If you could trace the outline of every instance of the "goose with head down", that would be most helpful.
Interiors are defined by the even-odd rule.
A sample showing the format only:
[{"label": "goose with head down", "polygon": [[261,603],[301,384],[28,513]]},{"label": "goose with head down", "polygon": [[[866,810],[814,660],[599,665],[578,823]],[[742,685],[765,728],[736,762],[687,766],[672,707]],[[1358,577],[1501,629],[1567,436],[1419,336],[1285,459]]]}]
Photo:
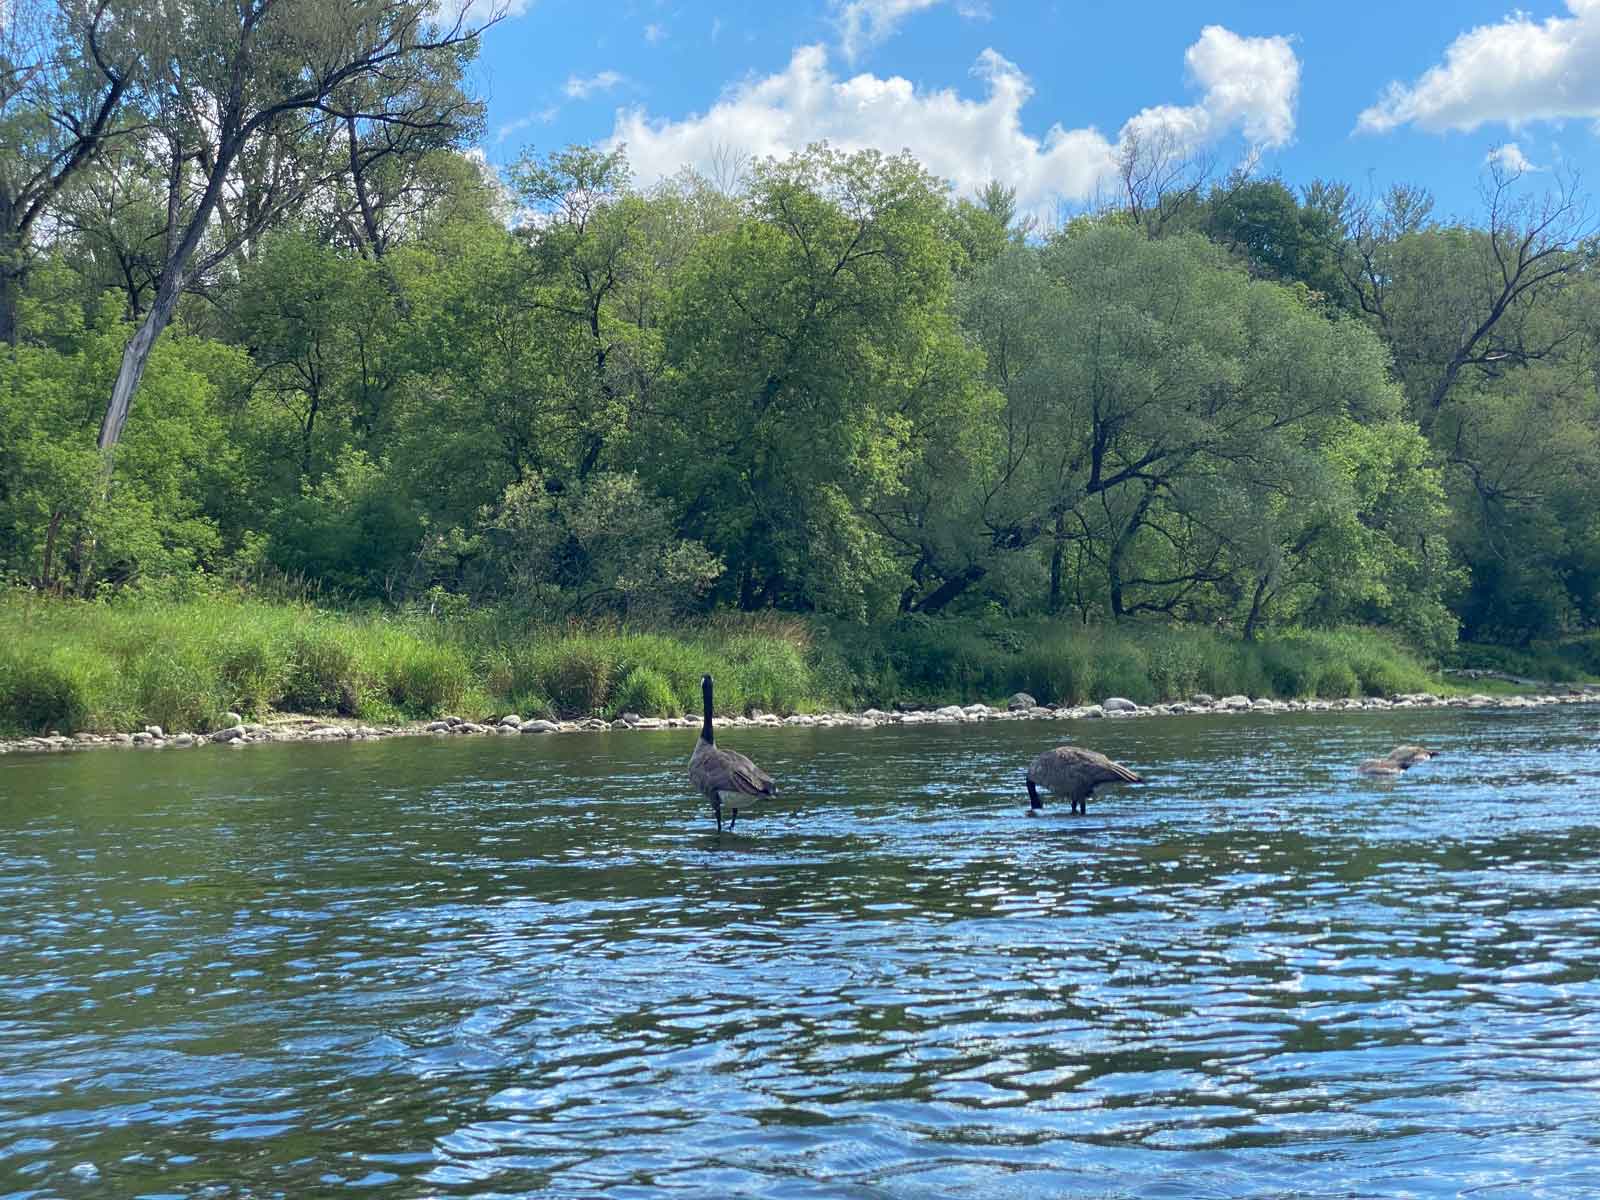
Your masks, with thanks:
[{"label": "goose with head down", "polygon": [[690,782],[710,800],[719,833],[722,829],[722,810],[725,800],[730,803],[732,817],[728,829],[733,830],[740,807],[750,807],[759,800],[776,796],[778,791],[772,778],[743,754],[716,746],[713,724],[713,679],[708,673],[702,679],[704,718],[702,730],[689,763]]},{"label": "goose with head down", "polygon": [[1028,767],[1025,778],[1030,800],[1028,815],[1037,816],[1044,806],[1037,790],[1041,787],[1055,795],[1069,796],[1072,813],[1087,813],[1086,800],[1097,786],[1119,783],[1144,783],[1142,777],[1128,768],[1093,750],[1064,745],[1044,752],[1037,756]]},{"label": "goose with head down", "polygon": [[1413,744],[1403,744],[1396,747],[1383,757],[1365,760],[1358,764],[1357,770],[1360,774],[1377,777],[1396,777],[1413,766],[1437,756],[1437,751]]}]

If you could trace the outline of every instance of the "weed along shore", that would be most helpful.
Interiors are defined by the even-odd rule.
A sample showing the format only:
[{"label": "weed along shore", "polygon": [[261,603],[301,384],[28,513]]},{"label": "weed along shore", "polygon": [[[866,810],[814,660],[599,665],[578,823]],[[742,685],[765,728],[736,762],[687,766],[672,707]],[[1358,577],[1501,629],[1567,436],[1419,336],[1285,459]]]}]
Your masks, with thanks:
[{"label": "weed along shore", "polygon": [[[730,728],[880,727],[994,721],[1076,721],[1214,715],[1374,711],[1423,708],[1532,709],[1553,705],[1600,702],[1600,685],[1589,684],[1527,694],[1443,696],[1428,692],[1343,700],[1282,700],[1238,694],[1220,698],[1199,694],[1188,700],[1142,705],[1122,697],[1109,697],[1102,703],[1053,707],[1029,702],[1033,698],[1019,694],[1004,707],[980,703],[894,711],[796,713],[785,716],[762,712],[719,718],[719,725]],[[262,744],[319,742],[359,742],[398,737],[443,737],[575,734],[697,728],[700,720],[687,717],[651,717],[629,712],[614,720],[592,717],[579,720],[526,719],[515,713],[476,722],[452,715],[425,722],[376,725],[283,714],[262,722],[241,721],[209,733],[171,732],[152,725],[135,734],[79,732],[70,736],[58,732],[0,741],[0,754],[105,748],[146,749],[240,748]]]}]

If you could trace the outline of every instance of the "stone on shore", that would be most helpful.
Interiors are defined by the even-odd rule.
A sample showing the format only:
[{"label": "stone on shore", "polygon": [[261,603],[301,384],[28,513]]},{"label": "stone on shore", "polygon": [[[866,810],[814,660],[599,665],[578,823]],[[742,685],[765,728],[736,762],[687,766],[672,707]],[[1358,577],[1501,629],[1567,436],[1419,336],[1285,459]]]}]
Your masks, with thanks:
[{"label": "stone on shore", "polygon": [[1032,696],[1025,692],[1019,692],[1012,695],[1008,701],[1007,706],[1009,711],[1027,710],[1038,707],[1038,701]]},{"label": "stone on shore", "polygon": [[1123,697],[1113,696],[1104,700],[1101,706],[1106,713],[1112,713],[1135,712],[1141,707],[1129,699]]}]

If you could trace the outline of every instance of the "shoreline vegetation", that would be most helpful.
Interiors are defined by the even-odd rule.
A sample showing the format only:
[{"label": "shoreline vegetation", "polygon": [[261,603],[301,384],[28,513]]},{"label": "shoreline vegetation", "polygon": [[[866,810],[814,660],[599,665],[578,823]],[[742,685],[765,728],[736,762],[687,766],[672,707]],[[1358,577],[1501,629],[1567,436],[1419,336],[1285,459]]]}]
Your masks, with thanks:
[{"label": "shoreline vegetation", "polygon": [[[1429,663],[1384,632],[1366,629],[1288,632],[1253,641],[1190,626],[1097,626],[1065,621],[908,618],[888,625],[864,626],[796,616],[718,617],[644,630],[612,625],[537,626],[501,608],[456,613],[354,613],[246,597],[82,603],[15,592],[0,597],[0,740],[0,751],[117,744],[152,746],[359,738],[421,733],[536,732],[687,727],[694,724],[701,673],[718,678],[719,717],[734,724],[861,725],[1006,717],[1067,718],[1131,714],[1547,703],[1600,697],[1600,689],[1582,683],[1583,654],[1536,658],[1494,648],[1458,652],[1463,667]],[[1537,682],[1504,669],[1530,665],[1564,668]]]}]

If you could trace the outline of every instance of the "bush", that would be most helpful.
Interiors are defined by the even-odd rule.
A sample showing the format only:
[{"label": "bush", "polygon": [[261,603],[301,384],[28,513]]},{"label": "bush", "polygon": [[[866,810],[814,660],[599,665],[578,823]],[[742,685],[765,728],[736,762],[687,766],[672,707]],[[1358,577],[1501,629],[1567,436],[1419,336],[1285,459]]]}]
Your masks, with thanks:
[{"label": "bush", "polygon": [[542,644],[534,651],[530,665],[539,693],[546,696],[562,715],[588,716],[601,711],[609,698],[615,664],[606,647],[593,638],[581,636],[569,641]]},{"label": "bush", "polygon": [[213,661],[201,645],[158,644],[150,648],[134,667],[134,707],[142,723],[157,724],[168,730],[208,730],[219,726],[229,703],[220,690],[220,679]]},{"label": "bush", "polygon": [[305,713],[331,713],[349,716],[357,715],[370,685],[349,632],[319,621],[299,630],[290,648],[287,676],[279,705],[287,710]]},{"label": "bush", "polygon": [[54,729],[66,733],[89,727],[94,710],[94,696],[103,689],[92,655],[65,646],[45,649],[29,646],[0,650],[0,731],[34,734]]},{"label": "bush", "polygon": [[633,712],[644,716],[671,717],[679,716],[685,711],[668,680],[658,672],[646,667],[634,667],[625,677],[612,695],[610,714],[613,718],[623,712]]},{"label": "bush", "polygon": [[407,632],[395,632],[383,638],[378,648],[378,671],[383,691],[389,703],[402,714],[417,718],[437,716],[460,705],[473,687],[472,671],[463,652],[455,645],[424,642]]}]

